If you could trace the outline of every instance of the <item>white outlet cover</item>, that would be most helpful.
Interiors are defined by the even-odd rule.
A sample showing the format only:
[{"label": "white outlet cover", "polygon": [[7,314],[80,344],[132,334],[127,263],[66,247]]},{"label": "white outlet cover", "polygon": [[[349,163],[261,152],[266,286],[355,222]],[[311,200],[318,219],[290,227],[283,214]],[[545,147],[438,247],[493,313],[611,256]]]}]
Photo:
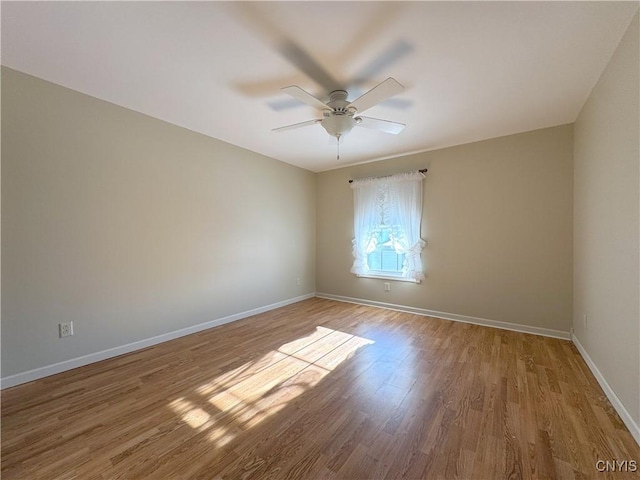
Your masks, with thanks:
[{"label": "white outlet cover", "polygon": [[74,335],[73,334],[73,322],[67,322],[65,323],[60,323],[59,326],[59,334],[60,338],[70,336]]}]

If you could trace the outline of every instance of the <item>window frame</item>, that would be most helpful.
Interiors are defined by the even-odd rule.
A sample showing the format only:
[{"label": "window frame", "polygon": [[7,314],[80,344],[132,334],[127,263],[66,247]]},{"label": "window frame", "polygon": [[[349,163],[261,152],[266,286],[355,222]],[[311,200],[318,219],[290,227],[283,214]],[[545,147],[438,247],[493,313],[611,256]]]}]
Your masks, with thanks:
[{"label": "window frame", "polygon": [[416,280],[409,278],[404,277],[399,274],[395,276],[390,275],[390,272],[381,272],[381,274],[377,274],[375,271],[371,271],[365,274],[356,274],[356,278],[367,278],[388,280],[395,281],[405,282],[418,284],[421,283],[421,280]]}]

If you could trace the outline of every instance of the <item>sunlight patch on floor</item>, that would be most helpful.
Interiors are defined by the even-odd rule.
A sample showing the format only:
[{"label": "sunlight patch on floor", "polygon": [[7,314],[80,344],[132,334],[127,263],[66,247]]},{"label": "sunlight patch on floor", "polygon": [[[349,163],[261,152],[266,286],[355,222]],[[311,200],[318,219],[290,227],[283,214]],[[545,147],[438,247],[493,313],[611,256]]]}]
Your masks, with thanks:
[{"label": "sunlight patch on floor", "polygon": [[201,427],[207,427],[211,419],[211,415],[184,398],[180,398],[171,402],[170,406],[175,412],[180,414],[184,422],[194,429],[201,429]]},{"label": "sunlight patch on floor", "polygon": [[208,438],[219,447],[227,444],[240,433],[260,423],[289,405],[292,400],[314,387],[343,362],[353,356],[358,349],[376,342],[365,338],[319,326],[311,334],[295,339],[260,357],[221,374],[211,381],[197,388],[193,396],[177,398],[168,405],[189,426],[200,431],[208,431]]}]

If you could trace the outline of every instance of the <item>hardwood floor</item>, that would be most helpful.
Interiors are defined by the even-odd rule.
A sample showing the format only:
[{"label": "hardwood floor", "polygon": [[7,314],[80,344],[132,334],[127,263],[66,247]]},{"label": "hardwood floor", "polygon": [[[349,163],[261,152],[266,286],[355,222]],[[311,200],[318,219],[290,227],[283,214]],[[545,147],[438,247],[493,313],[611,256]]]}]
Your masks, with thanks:
[{"label": "hardwood floor", "polygon": [[3,391],[1,469],[2,479],[233,479],[306,478],[533,479],[640,478],[638,472],[598,472],[596,461],[636,461],[640,470],[640,451],[571,342],[316,298],[247,319]]}]

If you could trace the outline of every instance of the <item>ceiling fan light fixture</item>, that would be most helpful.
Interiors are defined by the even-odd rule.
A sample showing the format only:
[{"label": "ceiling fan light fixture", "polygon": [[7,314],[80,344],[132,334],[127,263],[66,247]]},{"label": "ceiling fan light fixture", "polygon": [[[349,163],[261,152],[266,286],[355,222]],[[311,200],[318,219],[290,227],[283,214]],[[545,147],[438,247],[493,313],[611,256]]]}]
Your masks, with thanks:
[{"label": "ceiling fan light fixture", "polygon": [[328,134],[337,138],[347,135],[358,122],[352,115],[332,115],[322,119],[321,124]]}]

